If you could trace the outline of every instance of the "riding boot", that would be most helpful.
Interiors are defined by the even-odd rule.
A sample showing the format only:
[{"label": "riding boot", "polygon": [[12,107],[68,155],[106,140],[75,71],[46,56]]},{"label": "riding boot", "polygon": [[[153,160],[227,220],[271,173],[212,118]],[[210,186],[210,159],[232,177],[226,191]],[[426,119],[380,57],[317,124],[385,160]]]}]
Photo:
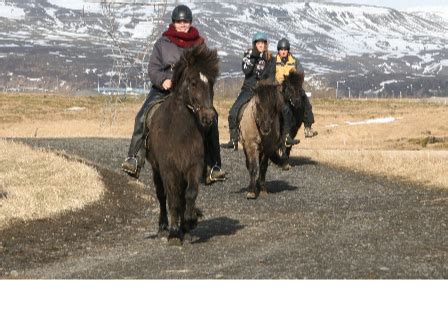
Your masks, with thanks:
[{"label": "riding boot", "polygon": [[312,111],[312,106],[307,95],[306,94],[304,90],[301,90],[302,101],[304,105],[304,126],[305,124],[304,133],[306,138],[310,138],[318,135],[317,131],[313,130],[311,125],[314,123],[314,115]]},{"label": "riding boot", "polygon": [[221,145],[221,147],[229,149],[233,149],[234,151],[238,151],[238,142],[239,138],[238,129],[238,121],[242,106],[246,103],[252,98],[253,94],[252,90],[246,89],[242,89],[239,94],[236,100],[232,106],[229,112],[228,120],[230,136],[230,141],[227,143]]},{"label": "riding boot", "polygon": [[141,170],[145,163],[146,157],[146,149],[145,142],[148,135],[145,123],[147,114],[153,103],[158,99],[160,99],[167,95],[167,94],[157,89],[152,88],[143,105],[135,117],[134,128],[128,152],[128,156],[122,164],[121,169],[131,177],[138,179]]},{"label": "riding boot", "polygon": [[290,147],[294,145],[296,145],[300,143],[300,140],[298,139],[293,139],[288,132],[284,138],[285,145],[286,147]]},{"label": "riding boot", "polygon": [[282,130],[283,136],[282,138],[286,147],[290,147],[299,143],[301,141],[293,139],[290,135],[291,129],[292,110],[287,102],[283,107],[282,112],[282,119],[283,125]]},{"label": "riding boot", "polygon": [[310,138],[318,135],[318,132],[314,130],[313,130],[311,125],[305,125],[304,131],[305,137],[306,138]]},{"label": "riding boot", "polygon": [[237,129],[230,129],[230,138],[229,142],[221,145],[222,148],[231,149],[232,149],[237,152],[238,148],[239,135]]},{"label": "riding boot", "polygon": [[209,130],[205,133],[204,142],[205,154],[206,176],[206,185],[210,184],[216,181],[224,181],[226,175],[225,171],[221,169],[221,161],[219,141],[218,115],[215,109],[215,115],[214,120]]}]

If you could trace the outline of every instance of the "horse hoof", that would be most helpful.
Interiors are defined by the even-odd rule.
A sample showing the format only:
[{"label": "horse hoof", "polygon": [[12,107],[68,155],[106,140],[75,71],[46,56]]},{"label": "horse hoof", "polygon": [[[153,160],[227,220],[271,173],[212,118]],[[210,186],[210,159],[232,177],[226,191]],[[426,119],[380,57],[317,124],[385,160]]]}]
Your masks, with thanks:
[{"label": "horse hoof", "polygon": [[192,235],[189,233],[185,233],[183,238],[183,242],[187,244],[191,244],[193,239]]},{"label": "horse hoof", "polygon": [[176,236],[177,237],[168,237],[168,244],[171,246],[182,246],[182,242],[181,238]]},{"label": "horse hoof", "polygon": [[288,171],[292,168],[291,167],[289,163],[284,164],[282,167],[281,167],[283,171]]},{"label": "horse hoof", "polygon": [[246,194],[246,198],[249,199],[256,199],[257,197],[255,192],[249,192]]},{"label": "horse hoof", "polygon": [[194,219],[186,221],[185,225],[187,229],[186,231],[188,232],[195,229],[197,226],[198,222],[197,218],[195,219]]},{"label": "horse hoof", "polygon": [[202,210],[198,208],[195,208],[195,210],[197,217],[202,217],[204,216]]},{"label": "horse hoof", "polygon": [[167,241],[168,239],[169,234],[168,230],[159,230],[157,234],[157,237],[163,241]]},{"label": "horse hoof", "polygon": [[267,190],[260,190],[259,196],[264,197],[268,196],[268,194]]}]

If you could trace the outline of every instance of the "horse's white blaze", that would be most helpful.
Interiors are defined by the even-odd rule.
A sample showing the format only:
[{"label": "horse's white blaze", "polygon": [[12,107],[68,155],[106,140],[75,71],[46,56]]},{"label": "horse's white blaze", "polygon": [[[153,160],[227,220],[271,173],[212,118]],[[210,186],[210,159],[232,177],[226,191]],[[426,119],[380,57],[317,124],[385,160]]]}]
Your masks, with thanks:
[{"label": "horse's white blaze", "polygon": [[200,73],[200,78],[204,83],[208,83],[208,80],[206,76],[200,72],[199,75]]}]

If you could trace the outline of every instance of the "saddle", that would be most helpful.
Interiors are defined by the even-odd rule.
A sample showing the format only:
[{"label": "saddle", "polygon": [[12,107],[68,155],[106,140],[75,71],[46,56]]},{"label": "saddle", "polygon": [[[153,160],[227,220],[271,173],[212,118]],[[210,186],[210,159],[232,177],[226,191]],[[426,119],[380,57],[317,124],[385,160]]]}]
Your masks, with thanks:
[{"label": "saddle", "polygon": [[166,95],[168,96],[162,97],[152,102],[145,111],[145,115],[144,120],[145,120],[144,135],[144,144],[146,148],[148,147],[149,129],[151,123],[152,117],[154,113],[167,98],[170,95]]},{"label": "saddle", "polygon": [[146,128],[149,129],[149,127],[152,117],[154,114],[154,113],[167,98],[170,95],[166,95],[168,96],[165,96],[152,102],[148,107],[145,112],[145,118]]}]

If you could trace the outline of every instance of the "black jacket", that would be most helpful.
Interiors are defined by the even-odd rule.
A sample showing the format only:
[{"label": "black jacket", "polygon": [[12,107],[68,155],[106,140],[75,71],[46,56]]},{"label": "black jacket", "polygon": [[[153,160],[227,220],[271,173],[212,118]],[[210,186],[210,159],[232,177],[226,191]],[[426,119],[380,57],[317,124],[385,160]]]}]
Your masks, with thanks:
[{"label": "black jacket", "polygon": [[275,76],[276,64],[275,57],[269,54],[269,60],[266,60],[266,54],[256,55],[252,49],[245,52],[242,63],[242,68],[245,78],[242,89],[253,89],[256,85],[259,80],[275,80]]}]

